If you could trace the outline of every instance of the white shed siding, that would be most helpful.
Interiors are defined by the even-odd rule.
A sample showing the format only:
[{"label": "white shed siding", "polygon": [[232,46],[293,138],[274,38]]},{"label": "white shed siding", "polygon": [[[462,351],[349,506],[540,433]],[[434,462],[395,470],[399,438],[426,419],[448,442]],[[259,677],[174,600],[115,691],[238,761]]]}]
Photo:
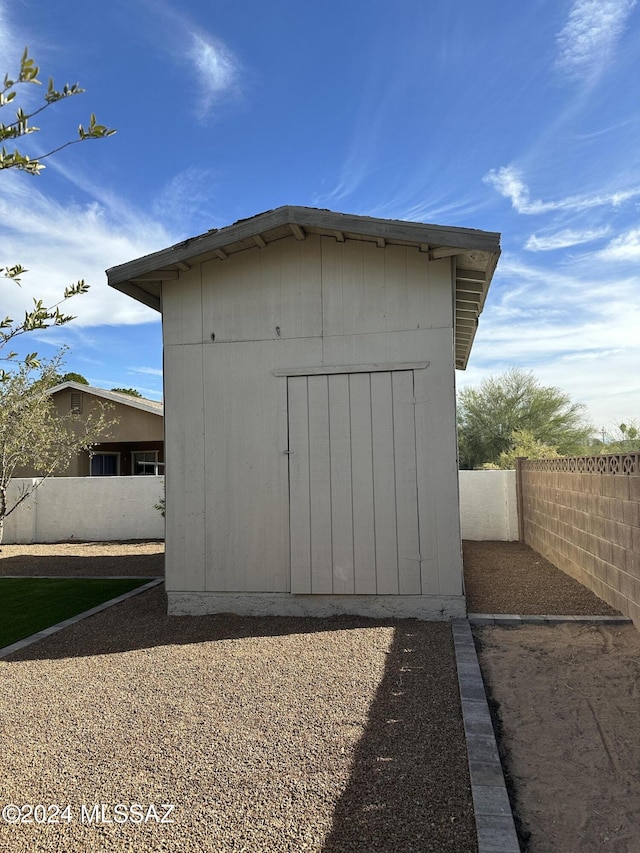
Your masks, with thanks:
[{"label": "white shed siding", "polygon": [[203,331],[202,312],[199,308],[202,298],[202,266],[198,265],[185,272],[182,272],[179,281],[167,282],[162,289],[163,329],[163,343],[165,347],[177,345],[200,344],[203,339]]},{"label": "white shed siding", "polygon": [[268,248],[247,250],[224,261],[215,260],[202,264],[202,277],[205,284],[202,303],[202,320],[205,337],[215,332],[217,342],[302,338],[322,335],[321,244],[319,238],[299,242],[292,239],[272,243]]},{"label": "white shed siding", "polygon": [[[304,547],[294,538],[291,558],[289,532],[302,508],[289,498],[287,396],[308,388],[308,434],[313,438],[312,463],[326,472],[312,489],[315,512],[326,517],[329,508],[335,518],[329,543],[317,535],[310,545],[318,571],[313,592],[332,594],[461,596],[462,583],[457,495],[453,369],[452,265],[449,260],[431,261],[416,249],[312,236],[301,242],[293,237],[198,266],[163,286],[166,387],[165,416],[167,432],[167,590],[213,593],[290,593],[298,572],[306,570],[299,553]],[[341,365],[398,364],[429,361],[428,369],[416,371],[416,387],[408,391],[388,373],[306,377],[275,376],[273,370]],[[392,381],[398,401],[409,395],[414,442],[391,461],[383,449],[389,443],[392,429],[409,430],[399,414],[390,414],[383,401],[389,397]],[[395,499],[415,512],[418,522],[405,530],[403,519],[395,533],[388,509],[392,484]],[[398,543],[400,536],[412,541],[397,563]],[[346,486],[345,473],[348,458],[358,473]],[[377,560],[384,568],[372,579],[370,561]],[[361,563],[348,564],[349,551],[362,555]],[[348,413],[351,434],[348,446],[344,429]],[[415,504],[416,484],[425,497]],[[330,435],[332,462],[326,467]]]},{"label": "white shed siding", "polygon": [[[444,357],[432,361],[428,370],[417,373],[416,389],[417,440],[419,490],[422,497],[420,507],[421,515],[420,524],[423,588],[429,591],[436,591],[443,596],[457,596],[463,594],[463,581],[457,476],[458,468],[455,408],[455,378],[453,358]],[[443,340],[440,345],[445,348]]]},{"label": "white shed siding", "polygon": [[356,241],[341,243],[325,236],[322,241],[323,303],[323,329],[325,337],[441,327],[453,324],[450,306],[434,295],[434,286],[442,282],[450,293],[451,286],[451,264],[449,260],[430,262],[427,255],[414,248],[391,246],[381,249],[370,243]]},{"label": "white shed siding", "polygon": [[179,575],[174,571],[167,575],[167,589],[205,590],[205,542],[207,534],[205,523],[205,461],[207,457],[203,402],[202,348],[198,346],[165,347],[164,368],[166,389],[165,406],[171,413],[171,418],[165,418],[165,446],[171,448],[171,464],[165,467],[165,480],[168,499],[166,503],[166,529],[171,532],[166,536],[166,565],[179,567]]},{"label": "white shed siding", "polygon": [[205,426],[208,444],[206,465],[207,589],[282,592],[289,589],[288,566],[288,494],[286,446],[286,389],[268,372],[279,346],[277,342],[251,342],[218,344],[205,347]]}]

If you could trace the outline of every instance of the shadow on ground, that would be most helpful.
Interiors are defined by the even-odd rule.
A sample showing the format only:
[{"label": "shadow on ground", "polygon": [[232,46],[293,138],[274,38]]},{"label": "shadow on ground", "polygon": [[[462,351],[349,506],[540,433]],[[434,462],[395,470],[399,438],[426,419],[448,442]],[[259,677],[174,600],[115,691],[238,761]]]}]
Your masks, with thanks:
[{"label": "shadow on ground", "polygon": [[0,576],[44,576],[103,577],[124,576],[157,577],[164,576],[164,553],[130,554],[126,556],[114,556],[99,554],[93,554],[89,556],[63,555],[44,555],[40,556],[31,554],[8,556],[3,556],[0,562]]},{"label": "shadow on ground", "polygon": [[9,656],[3,660],[46,660],[114,654],[163,646],[196,644],[253,637],[285,636],[293,634],[307,634],[397,624],[387,620],[379,620],[350,616],[338,616],[330,618],[292,617],[251,617],[225,613],[205,616],[168,616],[167,611],[167,598],[163,585],[142,593],[79,622],[68,628]]},{"label": "shadow on ground", "polygon": [[[309,780],[308,791],[324,798],[316,807],[331,821],[322,844],[313,848],[326,853],[359,853],[363,851],[432,851],[439,853],[478,853],[450,624],[406,620],[382,621],[345,617],[322,619],[211,617],[167,617],[163,592],[154,589],[61,632],[13,657],[22,661],[92,655],[88,671],[96,677],[135,680],[136,663],[158,677],[145,680],[150,698],[161,693],[161,707],[172,708],[176,662],[181,680],[176,694],[200,689],[198,672],[217,693],[215,706],[236,708],[232,714],[218,717],[219,732],[209,719],[205,693],[201,720],[180,721],[180,706],[170,730],[184,738],[183,723],[197,732],[209,732],[214,743],[219,734],[222,750],[229,749],[228,727],[232,719],[251,719],[246,740],[239,741],[247,756],[230,754],[242,769],[266,757],[250,732],[261,730],[261,696],[271,695],[259,679],[276,676],[269,668],[277,665],[276,646],[280,653],[296,649],[300,655],[287,670],[294,676],[306,672],[305,648],[309,647],[312,673],[320,649],[326,649],[322,670],[326,675],[336,664],[327,657],[341,640],[332,638],[318,642],[266,643],[266,669],[261,663],[261,643],[225,643],[225,649],[215,648],[215,640],[300,633],[335,632],[381,625],[393,629],[377,655],[377,686],[363,721],[361,709],[355,712],[343,689],[360,684],[358,673],[347,670],[359,660],[343,655],[335,681],[342,713],[318,718],[330,720],[335,729],[312,729],[300,739],[312,750],[291,772],[318,773],[321,778]],[[256,815],[255,808],[260,795],[247,776],[246,785],[222,792],[223,801],[239,796],[236,821],[253,820],[273,834],[269,813]],[[263,766],[285,778],[273,788],[281,797],[288,783],[286,754]],[[208,642],[211,647],[174,655],[172,649],[145,650],[164,645]],[[208,796],[211,809],[219,780],[208,780],[206,790],[187,788],[194,798]],[[341,734],[355,726],[358,730],[344,740],[349,744],[349,764],[340,761]],[[283,833],[281,845],[241,845],[245,849],[294,849]],[[305,800],[291,804],[293,821],[305,821]],[[181,751],[175,757],[179,775],[188,781],[192,768],[181,764],[185,757]],[[48,673],[76,673],[84,668],[64,665],[44,668]],[[316,695],[287,697],[292,706],[315,702]],[[73,676],[70,689],[62,688],[61,702],[74,704]],[[322,691],[324,687],[300,677],[301,690]],[[108,654],[142,648],[144,655],[122,655],[110,661]],[[266,733],[274,722],[273,703],[264,723]],[[15,663],[21,677],[30,676],[31,667]],[[144,723],[145,706],[139,705],[137,721]],[[208,673],[221,664],[220,681]],[[331,772],[332,760],[341,771],[336,780]],[[131,693],[131,705],[135,709],[141,695]],[[282,699],[271,697],[266,704],[287,700],[286,688]],[[204,773],[205,780],[215,766],[215,760]],[[246,665],[257,684],[249,683]],[[316,717],[303,715],[311,727]],[[304,825],[295,834],[304,837]],[[11,676],[11,661],[4,674]],[[314,758],[315,747],[323,752]]]},{"label": "shadow on ground", "polygon": [[477,849],[451,628],[447,622],[431,623],[414,620],[375,620],[345,616],[328,619],[281,617],[243,617],[231,615],[171,617],[166,615],[166,598],[162,587],[145,592],[11,655],[3,662],[95,657],[170,645],[204,643],[240,638],[341,631],[383,625],[395,628],[382,676],[368,714],[365,729],[355,749],[348,781],[334,808],[331,829],[324,841],[323,853],[346,853],[350,851],[436,851],[440,853],[476,853]]},{"label": "shadow on ground", "polygon": [[335,808],[332,829],[325,841],[322,853],[346,853],[350,851],[437,851],[441,853],[470,853],[477,850],[475,827],[457,682],[455,658],[449,625],[443,623],[401,622],[396,629],[383,676],[370,709],[366,729],[357,746],[349,782]]}]

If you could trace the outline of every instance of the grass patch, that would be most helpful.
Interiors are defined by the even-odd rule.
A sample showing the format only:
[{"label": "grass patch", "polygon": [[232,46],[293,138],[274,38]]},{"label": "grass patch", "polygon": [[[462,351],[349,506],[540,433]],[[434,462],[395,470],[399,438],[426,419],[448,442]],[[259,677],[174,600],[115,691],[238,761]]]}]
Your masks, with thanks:
[{"label": "grass patch", "polygon": [[0,648],[8,645],[58,623],[149,582],[152,578],[137,579],[129,578],[115,579],[90,578],[0,578]]}]

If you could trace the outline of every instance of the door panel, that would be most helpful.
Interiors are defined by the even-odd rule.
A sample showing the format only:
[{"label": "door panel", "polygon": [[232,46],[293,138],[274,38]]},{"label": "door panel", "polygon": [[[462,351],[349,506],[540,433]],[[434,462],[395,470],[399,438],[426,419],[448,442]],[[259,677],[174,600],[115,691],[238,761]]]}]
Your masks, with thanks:
[{"label": "door panel", "polygon": [[412,372],[404,372],[393,373],[394,441],[395,485],[398,543],[398,573],[400,594],[417,594],[421,593],[417,477],[414,385]]},{"label": "door panel", "polygon": [[334,594],[421,594],[420,568],[414,382],[413,370],[288,377],[291,571],[291,590],[295,593]]},{"label": "door panel", "polygon": [[289,516],[290,532],[291,587],[293,593],[311,592],[311,531],[309,449],[309,427],[307,377],[288,377],[289,470],[290,502]]},{"label": "door panel", "polygon": [[371,407],[374,512],[376,539],[376,589],[379,594],[397,594],[399,590],[398,585],[398,552],[395,469],[395,437],[392,386],[392,372],[371,374]]},{"label": "door panel", "polygon": [[329,385],[329,426],[331,441],[331,495],[332,515],[331,522],[333,592],[339,594],[350,594],[355,593],[354,567],[352,494],[352,475],[351,418],[349,400],[349,375],[339,374],[332,377]]},{"label": "door panel", "polygon": [[332,534],[331,468],[330,461],[328,388],[327,376],[308,376],[307,387],[309,438],[309,485],[311,568],[311,587],[313,592],[330,594],[332,590]]},{"label": "door panel", "polygon": [[349,374],[352,459],[351,460],[354,572],[355,594],[376,594],[375,519],[374,511],[371,403],[370,373]]}]

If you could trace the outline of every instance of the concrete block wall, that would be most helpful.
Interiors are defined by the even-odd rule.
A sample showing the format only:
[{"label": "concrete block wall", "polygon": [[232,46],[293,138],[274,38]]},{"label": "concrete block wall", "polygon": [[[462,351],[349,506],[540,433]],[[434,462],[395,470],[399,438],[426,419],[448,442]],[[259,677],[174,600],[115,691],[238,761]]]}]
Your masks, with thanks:
[{"label": "concrete block wall", "polygon": [[[164,493],[164,476],[132,476],[128,477],[110,477],[52,478],[44,481],[5,521],[3,541],[7,544],[23,544],[78,540],[86,541],[150,540],[164,538],[164,519],[155,507]],[[9,484],[9,506],[34,480],[17,478]]]},{"label": "concrete block wall", "polygon": [[530,460],[519,463],[518,480],[521,496],[523,539],[528,545],[631,619],[640,629],[640,454],[619,454],[605,457],[582,457],[572,460]]}]

